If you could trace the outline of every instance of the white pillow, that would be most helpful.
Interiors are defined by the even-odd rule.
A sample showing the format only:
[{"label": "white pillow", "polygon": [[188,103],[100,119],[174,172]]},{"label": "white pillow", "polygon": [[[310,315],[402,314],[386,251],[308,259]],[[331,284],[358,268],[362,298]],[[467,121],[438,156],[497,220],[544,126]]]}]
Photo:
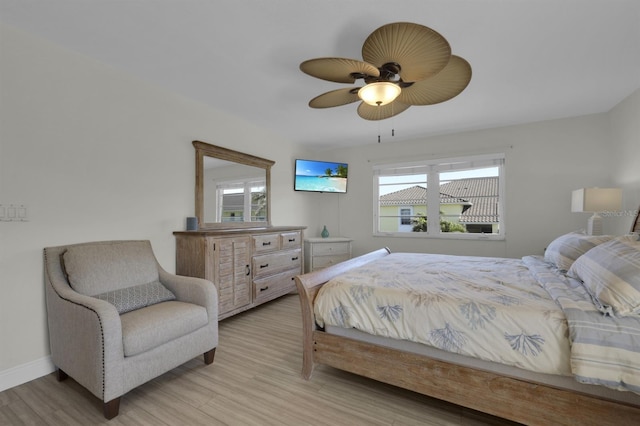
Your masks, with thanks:
[{"label": "white pillow", "polygon": [[591,249],[598,245],[611,240],[614,236],[608,235],[592,236],[586,235],[581,232],[571,232],[557,238],[549,244],[545,251],[544,260],[564,272],[568,270],[576,259]]},{"label": "white pillow", "polygon": [[622,236],[597,246],[578,258],[568,271],[568,275],[580,280],[591,295],[603,305],[603,311],[609,312],[612,308],[614,313],[621,316],[632,315],[640,315],[640,243],[634,236]]}]

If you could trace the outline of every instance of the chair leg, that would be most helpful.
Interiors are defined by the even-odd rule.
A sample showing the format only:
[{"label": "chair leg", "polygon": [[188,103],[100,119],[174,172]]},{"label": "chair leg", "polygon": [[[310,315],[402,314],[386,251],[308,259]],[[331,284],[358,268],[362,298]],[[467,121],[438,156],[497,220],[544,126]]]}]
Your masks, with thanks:
[{"label": "chair leg", "polygon": [[103,410],[104,416],[107,420],[110,420],[118,415],[119,411],[119,408],[121,397],[118,397],[108,402],[104,402],[103,406]]},{"label": "chair leg", "polygon": [[57,374],[57,381],[61,382],[62,381],[66,380],[68,377],[68,375],[62,370],[58,368],[56,372]]},{"label": "chair leg", "polygon": [[214,360],[215,352],[216,348],[214,348],[209,351],[205,353],[204,354],[204,361],[206,365],[208,365],[212,364]]}]

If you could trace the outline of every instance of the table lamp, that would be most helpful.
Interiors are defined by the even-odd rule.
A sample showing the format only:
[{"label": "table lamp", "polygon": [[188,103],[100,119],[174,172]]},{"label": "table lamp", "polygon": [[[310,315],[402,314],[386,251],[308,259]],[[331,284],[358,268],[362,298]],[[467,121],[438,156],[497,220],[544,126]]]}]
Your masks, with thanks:
[{"label": "table lamp", "polygon": [[571,212],[590,212],[594,214],[589,218],[587,232],[590,235],[602,235],[602,217],[598,214],[602,212],[619,211],[622,206],[622,190],[619,188],[595,188],[584,188],[572,191],[572,195]]}]

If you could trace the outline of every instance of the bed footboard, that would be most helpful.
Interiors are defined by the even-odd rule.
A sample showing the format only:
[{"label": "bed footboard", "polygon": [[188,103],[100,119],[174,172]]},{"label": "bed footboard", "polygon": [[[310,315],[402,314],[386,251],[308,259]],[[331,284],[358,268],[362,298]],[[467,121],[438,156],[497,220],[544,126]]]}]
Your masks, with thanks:
[{"label": "bed footboard", "polygon": [[611,400],[555,387],[437,360],[428,357],[329,334],[316,326],[314,315],[314,301],[321,287],[332,278],[356,267],[385,257],[391,252],[385,248],[318,271],[295,277],[300,299],[303,319],[303,361],[302,376],[309,381],[316,364],[323,364],[483,412],[530,425],[603,425],[636,424],[640,418],[640,406]]},{"label": "bed footboard", "polygon": [[316,296],[321,287],[332,278],[349,270],[354,268],[384,257],[391,253],[387,247],[375,251],[332,266],[327,268],[294,277],[301,303],[301,307],[303,323],[303,364],[302,375],[306,380],[310,379],[315,365],[314,356],[314,339],[313,334],[317,327],[315,322],[313,305]]}]

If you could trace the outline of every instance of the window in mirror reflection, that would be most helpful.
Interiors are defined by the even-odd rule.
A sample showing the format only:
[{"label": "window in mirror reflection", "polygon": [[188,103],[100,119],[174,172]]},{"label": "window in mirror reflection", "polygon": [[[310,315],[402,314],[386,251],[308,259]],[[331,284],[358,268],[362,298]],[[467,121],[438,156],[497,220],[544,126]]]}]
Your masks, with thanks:
[{"label": "window in mirror reflection", "polygon": [[216,186],[216,196],[217,200],[216,219],[217,222],[259,222],[266,221],[267,217],[266,192],[266,184],[264,179],[239,180],[218,182]]}]

